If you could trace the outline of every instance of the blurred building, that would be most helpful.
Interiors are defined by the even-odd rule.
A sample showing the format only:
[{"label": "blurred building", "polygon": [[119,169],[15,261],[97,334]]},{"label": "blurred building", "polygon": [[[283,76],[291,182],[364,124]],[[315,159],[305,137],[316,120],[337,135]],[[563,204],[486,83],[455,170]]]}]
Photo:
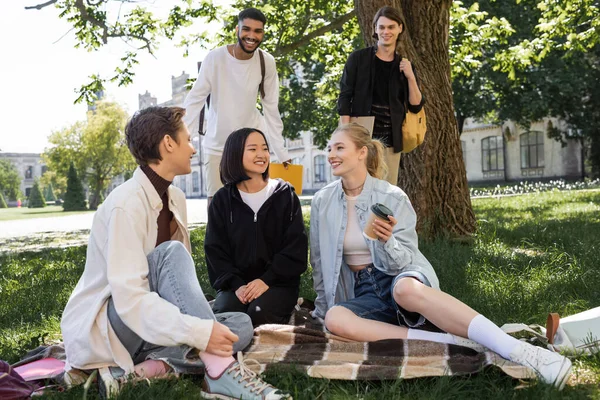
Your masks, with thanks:
[{"label": "blurred building", "polygon": [[16,153],[0,152],[0,159],[6,159],[12,162],[12,163],[16,168],[21,178],[20,190],[26,196],[20,200],[25,200],[29,195],[35,180],[40,178],[45,173],[47,169],[41,158],[41,154],[37,153]]},{"label": "blurred building", "polygon": [[501,125],[484,124],[471,120],[467,120],[460,139],[467,175],[467,181],[472,182],[503,181],[516,181],[549,178],[566,178],[577,179],[583,177],[583,147],[579,140],[566,138],[566,146],[548,136],[548,132],[556,127],[567,132],[562,122],[554,118],[546,118],[532,124],[527,130],[511,121],[507,121]]}]

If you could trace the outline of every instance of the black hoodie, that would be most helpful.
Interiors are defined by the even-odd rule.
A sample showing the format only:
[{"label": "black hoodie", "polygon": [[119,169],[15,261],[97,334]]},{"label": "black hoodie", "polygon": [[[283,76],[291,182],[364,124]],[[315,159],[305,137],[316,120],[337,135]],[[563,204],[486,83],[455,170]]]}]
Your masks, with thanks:
[{"label": "black hoodie", "polygon": [[233,291],[255,279],[260,278],[269,286],[299,287],[300,275],[307,269],[308,241],[304,226],[300,202],[289,183],[279,179],[278,184],[274,192],[265,202],[256,214],[242,199],[235,184],[227,185],[218,191],[213,198],[208,211],[208,222],[205,240],[205,251],[209,277],[212,287],[220,291]]}]

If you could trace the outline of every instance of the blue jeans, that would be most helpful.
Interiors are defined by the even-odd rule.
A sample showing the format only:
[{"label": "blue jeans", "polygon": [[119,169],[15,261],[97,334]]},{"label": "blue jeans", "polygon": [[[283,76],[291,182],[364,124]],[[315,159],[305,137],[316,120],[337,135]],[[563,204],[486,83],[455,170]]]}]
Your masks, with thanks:
[{"label": "blue jeans", "polygon": [[415,271],[407,271],[395,276],[388,275],[380,271],[371,264],[365,268],[359,271],[354,273],[355,282],[354,291],[355,298],[336,304],[336,306],[341,306],[350,310],[359,317],[412,328],[420,327],[426,322],[425,318],[419,313],[410,312],[404,309],[397,304],[393,296],[393,288],[399,279],[408,277],[415,278],[424,284],[430,286],[429,282],[425,276],[419,272]]},{"label": "blue jeans", "polygon": [[[234,352],[240,351],[249,345],[253,335],[253,328],[250,317],[243,313],[234,312],[214,314],[199,284],[193,260],[191,256],[183,244],[177,241],[167,241],[158,246],[147,256],[149,269],[148,277],[150,290],[157,293],[160,297],[177,306],[182,313],[204,319],[213,319],[225,325],[240,338],[234,345]],[[189,346],[165,347],[145,342],[122,321],[116,311],[111,297],[108,304],[108,318],[115,333],[131,356],[135,365],[147,359],[161,359],[171,366],[178,372],[186,372],[190,373],[199,372],[202,366],[201,362]]]}]

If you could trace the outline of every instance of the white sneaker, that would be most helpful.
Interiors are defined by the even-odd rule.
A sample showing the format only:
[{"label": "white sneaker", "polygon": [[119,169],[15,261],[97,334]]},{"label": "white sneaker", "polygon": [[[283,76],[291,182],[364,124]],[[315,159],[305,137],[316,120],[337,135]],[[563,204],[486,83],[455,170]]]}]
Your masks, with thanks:
[{"label": "white sneaker", "polygon": [[537,374],[539,379],[548,384],[551,384],[560,390],[562,390],[570,375],[572,367],[571,361],[567,358],[559,354],[546,349],[523,342],[510,353],[510,360],[516,363],[532,368]]},{"label": "white sneaker", "polygon": [[454,344],[461,346],[470,348],[480,353],[484,352],[489,350],[484,346],[474,341],[460,336],[454,335],[452,335],[453,338],[455,342]]}]

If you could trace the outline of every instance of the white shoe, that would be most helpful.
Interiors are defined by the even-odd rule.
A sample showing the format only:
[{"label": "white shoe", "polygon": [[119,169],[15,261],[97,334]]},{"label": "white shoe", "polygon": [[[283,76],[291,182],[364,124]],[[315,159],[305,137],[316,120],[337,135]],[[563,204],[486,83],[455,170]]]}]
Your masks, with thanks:
[{"label": "white shoe", "polygon": [[483,352],[488,351],[489,349],[475,341],[459,336],[455,335],[452,335],[453,338],[455,342],[454,344],[457,345],[470,348],[480,353]]},{"label": "white shoe", "polygon": [[523,342],[510,353],[510,360],[516,363],[532,368],[537,374],[539,379],[548,384],[551,384],[560,390],[562,390],[570,375],[572,367],[571,361],[567,358],[559,354],[546,349]]}]

